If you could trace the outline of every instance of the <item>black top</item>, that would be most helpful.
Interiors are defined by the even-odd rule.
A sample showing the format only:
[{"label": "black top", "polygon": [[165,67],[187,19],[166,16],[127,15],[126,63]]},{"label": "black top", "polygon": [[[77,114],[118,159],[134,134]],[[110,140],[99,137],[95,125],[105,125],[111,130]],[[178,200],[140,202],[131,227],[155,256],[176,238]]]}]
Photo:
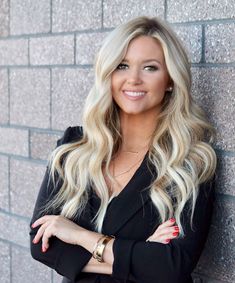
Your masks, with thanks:
[{"label": "black top", "polygon": [[[112,199],[108,206],[103,224],[102,233],[108,235],[115,235],[115,239],[113,247],[114,259],[112,275],[106,275],[80,272],[88,262],[91,257],[91,253],[81,246],[68,244],[54,237],[50,239],[50,247],[45,254],[41,252],[41,241],[37,244],[32,244],[32,240],[39,228],[31,229],[30,233],[31,237],[31,253],[33,258],[56,270],[60,274],[64,276],[63,283],[73,283],[77,282],[82,283],[135,283],[189,283],[193,282],[190,274],[196,266],[205,243],[207,236],[211,219],[214,196],[214,181],[201,184],[196,204],[193,222],[193,231],[190,225],[190,216],[188,205],[185,206],[182,216],[182,223],[185,233],[185,238],[174,239],[168,244],[164,244],[145,241],[156,229],[160,224],[158,214],[149,196],[149,186],[153,177],[148,165],[147,153],[144,159],[132,178],[119,195]],[[31,224],[40,217],[40,208],[57,192],[58,188],[54,188],[48,174],[48,169],[46,171],[37,200],[32,219]],[[98,209],[100,204],[100,198],[91,190],[88,203],[81,217],[74,220],[78,225],[90,230],[94,231],[94,225],[91,221]],[[65,132],[63,136],[57,143],[58,146],[62,144],[76,141],[80,139],[82,135],[82,127],[70,127]],[[50,214],[58,214],[59,212],[54,212]]]}]

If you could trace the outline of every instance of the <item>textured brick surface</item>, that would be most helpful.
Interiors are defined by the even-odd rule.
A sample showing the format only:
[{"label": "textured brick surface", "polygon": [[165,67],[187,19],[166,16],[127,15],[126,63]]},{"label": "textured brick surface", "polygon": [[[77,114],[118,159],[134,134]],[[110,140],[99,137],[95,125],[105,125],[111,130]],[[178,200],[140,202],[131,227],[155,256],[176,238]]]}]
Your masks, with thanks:
[{"label": "textured brick surface", "polygon": [[0,123],[3,124],[8,122],[8,78],[7,71],[5,70],[0,70]]},{"label": "textured brick surface", "polygon": [[9,1],[7,0],[1,0],[0,3],[0,37],[7,36],[8,36],[9,32]]},{"label": "textured brick surface", "polygon": [[104,27],[114,27],[119,24],[127,21],[131,18],[133,18],[139,16],[157,16],[163,18],[164,16],[164,2],[165,1],[161,0],[156,1],[152,0],[147,1],[135,0],[124,1],[120,0],[105,0],[103,1],[104,9],[104,18],[103,23]]},{"label": "textured brick surface", "polygon": [[235,196],[235,157],[233,156],[219,156],[218,159],[218,175],[219,175],[217,187],[217,191],[222,193],[229,194]]},{"label": "textured brick surface", "polygon": [[215,278],[219,280],[223,280],[226,282],[231,282],[231,283],[235,281],[235,248],[234,244],[235,214],[235,203],[233,198],[227,198],[223,199],[218,197],[215,206],[213,219],[208,240],[204,251],[199,263],[197,267],[197,273],[204,274],[209,277]]},{"label": "textured brick surface", "polygon": [[87,70],[81,69],[65,69],[63,70],[59,69],[55,69],[52,74],[52,129],[59,129],[63,130],[71,125],[81,125],[81,114],[83,109],[84,103],[84,99],[87,95],[93,82],[93,78],[91,72]]},{"label": "textured brick surface", "polygon": [[10,123],[14,124],[31,126],[32,127],[37,127],[48,128],[50,125],[50,74],[49,70],[45,69],[15,69],[10,72],[10,93],[11,97],[10,108]]},{"label": "textured brick surface", "polygon": [[63,1],[57,0],[53,0],[53,19],[52,24],[53,22],[52,28],[53,32],[64,31],[70,31],[88,29],[94,29],[101,28],[101,1],[94,1],[72,0]]},{"label": "textured brick surface", "polygon": [[217,68],[202,68],[201,69],[193,68],[193,93],[196,99],[206,112],[210,120],[216,128],[217,132],[217,137],[216,146],[222,149],[227,150],[235,150],[235,127],[234,120],[235,98],[234,94],[235,84],[235,72],[234,68]]},{"label": "textured brick surface", "polygon": [[56,272],[54,271],[53,271],[53,283],[58,283],[62,282],[62,278],[64,278]]},{"label": "textured brick surface", "polygon": [[15,247],[12,252],[12,283],[33,283],[40,282],[50,283],[51,281],[51,270],[47,267],[39,262],[35,261],[31,256],[28,251]]},{"label": "textured brick surface", "polygon": [[29,221],[2,213],[1,211],[0,214],[0,223],[1,239],[3,239],[7,241],[10,241],[24,247],[29,247]]},{"label": "textured brick surface", "polygon": [[0,43],[0,65],[27,65],[28,63],[28,40],[26,39],[14,39],[10,40],[1,40]]},{"label": "textured brick surface", "polygon": [[46,0],[34,1],[36,0],[11,0],[11,19],[10,24],[11,30],[11,34],[22,34],[41,33],[50,31],[50,1]]},{"label": "textured brick surface", "polygon": [[38,132],[32,132],[30,136],[30,140],[31,154],[32,158],[39,159],[47,160],[51,151],[56,147],[56,142],[60,137],[62,135],[57,135],[53,134]]},{"label": "textured brick surface", "polygon": [[6,128],[0,127],[0,138],[1,136],[0,143],[0,152],[3,152],[8,154],[12,154],[24,156],[28,156],[28,132],[27,130],[23,130],[11,128]]},{"label": "textured brick surface", "polygon": [[10,169],[11,173],[10,178],[10,186],[11,206],[11,210],[13,213],[21,215],[27,217],[31,217],[39,189],[42,182],[44,174],[47,166],[27,161],[10,159]]},{"label": "textured brick surface", "polygon": [[192,63],[196,63],[200,61],[201,59],[201,42],[202,30],[201,26],[197,25],[198,26],[175,26],[171,25],[176,33],[181,40],[188,54],[189,58]]},{"label": "textured brick surface", "polygon": [[104,33],[94,33],[82,34],[78,34],[76,37],[76,63],[79,64],[93,64],[95,56],[99,49],[104,38],[108,33],[106,32]]},{"label": "textured brick surface", "polygon": [[235,1],[225,1],[213,0],[209,1],[199,0],[190,0],[186,1],[182,0],[168,0],[168,8],[167,17],[168,21],[183,22],[195,20],[218,19],[227,18],[231,18],[235,17]]},{"label": "textured brick surface", "polygon": [[205,46],[205,58],[206,62],[224,63],[235,62],[235,23],[230,23],[232,24],[226,24],[210,25],[206,27],[205,32],[205,39],[206,37]]},{"label": "textured brick surface", "polygon": [[74,64],[74,35],[70,35],[68,36],[58,36],[38,38],[32,38],[30,41],[30,65],[43,65],[66,64]]},{"label": "textured brick surface", "polygon": [[0,156],[0,181],[1,179],[0,186],[0,209],[9,210],[9,193],[8,195],[9,190],[8,189],[9,185],[8,176],[9,172],[8,165],[8,158],[4,156]]},{"label": "textured brick surface", "polygon": [[10,246],[7,244],[0,241],[0,257],[1,275],[0,282],[3,283],[10,283]]}]

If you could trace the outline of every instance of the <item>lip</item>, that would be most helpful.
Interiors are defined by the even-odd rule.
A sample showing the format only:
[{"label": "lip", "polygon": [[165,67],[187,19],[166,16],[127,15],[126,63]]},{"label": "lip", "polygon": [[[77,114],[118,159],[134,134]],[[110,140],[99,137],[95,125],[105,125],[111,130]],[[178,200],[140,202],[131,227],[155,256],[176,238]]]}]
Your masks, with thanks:
[{"label": "lip", "polygon": [[[143,98],[146,94],[147,92],[143,90],[123,90],[122,92],[125,96],[126,97],[130,100],[139,100]],[[130,93],[139,93],[139,95],[130,95]]]}]

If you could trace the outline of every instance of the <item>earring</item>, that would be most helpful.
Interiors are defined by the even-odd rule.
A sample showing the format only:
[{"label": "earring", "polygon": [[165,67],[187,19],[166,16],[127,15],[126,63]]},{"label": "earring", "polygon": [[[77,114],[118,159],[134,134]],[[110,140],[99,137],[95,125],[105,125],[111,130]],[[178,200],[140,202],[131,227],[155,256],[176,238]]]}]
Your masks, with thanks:
[{"label": "earring", "polygon": [[173,88],[172,86],[171,86],[167,88],[166,91],[171,92],[172,92]]}]

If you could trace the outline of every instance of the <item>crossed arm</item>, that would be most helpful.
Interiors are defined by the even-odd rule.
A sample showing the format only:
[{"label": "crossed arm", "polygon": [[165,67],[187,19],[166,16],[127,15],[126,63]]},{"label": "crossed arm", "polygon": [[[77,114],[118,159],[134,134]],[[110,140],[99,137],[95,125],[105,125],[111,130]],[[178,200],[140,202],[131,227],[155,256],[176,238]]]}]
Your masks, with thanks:
[{"label": "crossed arm", "polygon": [[[192,231],[187,220],[186,227],[186,238],[174,240],[177,229],[175,222],[168,221],[159,226],[153,234],[149,238],[144,241],[136,241],[117,238],[108,242],[103,255],[104,263],[100,263],[93,259],[91,254],[96,243],[102,235],[84,228],[68,219],[58,215],[48,215],[41,217],[39,212],[41,208],[52,196],[47,193],[51,191],[48,187],[48,171],[44,178],[37,201],[33,217],[31,221],[31,253],[34,258],[52,268],[62,275],[72,280],[76,280],[82,276],[81,272],[108,274],[115,278],[137,280],[144,282],[156,282],[156,278],[160,282],[170,282],[174,278],[173,282],[185,282],[181,279],[189,276],[198,260],[206,239],[210,220],[212,204],[212,195],[206,196],[205,192],[210,192],[207,184],[202,186],[202,192],[199,196],[195,210],[194,225],[196,231]],[[186,213],[184,219],[189,219]],[[161,260],[154,261],[155,258],[160,258]]]},{"label": "crossed arm", "polygon": [[[100,238],[102,234],[87,230],[76,224],[70,220],[62,216],[54,215],[47,215],[38,219],[32,224],[32,228],[38,228],[37,232],[33,239],[33,244],[37,244],[41,241],[41,249],[43,253],[46,253],[48,249],[50,249],[49,239],[54,236],[64,242],[69,244],[82,246],[84,248],[91,254],[96,243]],[[84,272],[107,274],[111,275],[114,258],[113,252],[113,248],[114,238],[108,242],[105,248],[104,252],[103,257],[104,262],[100,263],[92,257],[82,270]],[[175,238],[178,234],[178,227],[172,225],[176,222],[174,219],[170,219],[158,227],[154,233],[146,240],[149,241],[158,242],[164,244],[168,244],[171,239]]]}]

